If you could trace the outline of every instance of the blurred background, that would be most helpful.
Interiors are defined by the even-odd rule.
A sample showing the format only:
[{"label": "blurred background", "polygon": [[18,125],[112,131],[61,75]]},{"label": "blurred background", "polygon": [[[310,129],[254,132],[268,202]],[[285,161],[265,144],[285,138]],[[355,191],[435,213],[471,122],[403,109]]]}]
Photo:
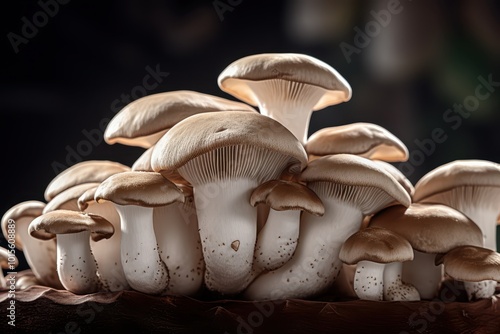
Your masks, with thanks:
[{"label": "blurred background", "polygon": [[[390,1],[328,0],[252,1],[246,0],[108,1],[90,2],[62,0],[13,1],[0,13],[3,37],[2,52],[0,131],[2,143],[2,188],[0,206],[2,214],[17,203],[27,200],[44,200],[43,195],[46,186],[57,173],[79,161],[95,159],[112,160],[131,165],[144,150],[119,144],[108,145],[99,137],[107,121],[126,104],[145,95],[174,90],[188,89],[233,99],[217,87],[217,76],[232,61],[251,54],[274,52],[305,53],[326,62],[338,70],[352,86],[353,93],[351,101],[314,112],[309,129],[310,134],[324,127],[360,122],[371,122],[383,126],[402,140],[411,152],[409,163],[397,165],[414,184],[423,174],[444,163],[457,159],[483,159],[500,162],[500,70],[500,2],[491,0],[448,0]],[[434,129],[441,129],[440,143],[429,144]],[[22,251],[16,253],[21,261],[18,271],[26,268]],[[5,239],[0,237],[0,246],[6,246]],[[143,80],[149,75],[151,79],[146,86]]]}]

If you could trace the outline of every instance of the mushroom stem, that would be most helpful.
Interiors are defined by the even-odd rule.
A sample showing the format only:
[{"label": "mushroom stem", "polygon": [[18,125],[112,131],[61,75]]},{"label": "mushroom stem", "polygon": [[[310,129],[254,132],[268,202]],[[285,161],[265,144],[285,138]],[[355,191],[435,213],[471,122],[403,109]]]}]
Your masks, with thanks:
[{"label": "mushroom stem", "polygon": [[468,202],[461,202],[461,205],[456,205],[455,207],[458,211],[462,212],[467,216],[474,222],[476,223],[483,233],[483,237],[484,241],[483,247],[496,251],[497,251],[497,239],[496,241],[497,226],[496,222],[497,222],[499,210],[498,207],[495,208],[478,205],[472,205]]},{"label": "mushroom stem", "polygon": [[340,249],[344,241],[360,228],[363,216],[360,210],[343,201],[329,200],[322,199],[325,207],[325,213],[322,217],[303,212],[300,223],[300,238],[293,256],[286,264],[276,270],[264,273],[255,279],[245,292],[245,298],[255,300],[294,298],[308,298],[326,291],[333,283],[337,277],[342,266],[339,256]]},{"label": "mushroom stem", "polygon": [[484,298],[491,298],[495,293],[497,282],[492,280],[483,280],[485,281],[473,282],[469,282],[465,281],[463,282],[469,301],[477,300]]},{"label": "mushroom stem", "polygon": [[80,232],[63,234],[58,234],[56,238],[57,248],[57,269],[60,280],[65,289],[76,294],[87,294],[96,292],[101,288],[101,284],[97,275],[97,267],[96,262],[90,248],[90,230]]},{"label": "mushroom stem", "polygon": [[154,229],[158,244],[160,257],[165,264],[169,271],[170,280],[168,286],[167,293],[179,295],[192,295],[200,289],[203,281],[203,272],[204,266],[197,221],[195,212],[189,212],[190,208],[183,207],[191,204],[185,203],[175,203],[168,205],[154,208]]},{"label": "mushroom stem", "polygon": [[414,286],[418,290],[421,299],[429,300],[436,297],[444,276],[444,272],[443,265],[436,266],[434,261],[436,254],[430,253],[426,253],[414,250],[414,260],[404,262],[402,280]]},{"label": "mushroom stem", "polygon": [[361,261],[357,264],[354,279],[354,291],[359,298],[363,300],[367,300],[380,301],[384,299],[384,285],[383,281],[385,264],[371,261]]},{"label": "mushroom stem", "polygon": [[403,262],[392,262],[385,265],[383,278],[384,282],[384,300],[391,301],[415,301],[420,300],[420,295],[417,289],[412,285],[402,281]]},{"label": "mushroom stem", "polygon": [[160,258],[155,234],[153,224],[153,208],[133,205],[119,205],[115,204],[121,220],[121,256],[123,269],[128,282],[131,288],[138,291],[149,294],[160,294],[166,290],[169,279],[169,274],[167,268]]},{"label": "mushroom stem", "polygon": [[252,267],[256,236],[257,209],[249,204],[249,199],[252,191],[259,184],[254,180],[242,178],[229,180],[221,180],[217,183],[198,184],[194,188],[194,199],[198,219],[199,231],[203,249],[203,255],[206,267],[205,278],[205,283],[210,290],[217,291],[224,294],[233,294],[241,292],[249,284],[248,280]]},{"label": "mushroom stem", "polygon": [[259,112],[277,121],[286,127],[303,145],[307,140],[310,120],[313,109],[324,93],[325,89],[314,86],[292,81],[286,81],[278,79],[274,79],[265,81],[266,85],[262,82],[254,84],[249,80],[248,85],[253,91],[255,95],[265,97],[259,103]]},{"label": "mushroom stem", "polygon": [[255,270],[274,270],[285,264],[293,255],[296,248],[299,235],[300,219],[300,215],[301,211],[297,210],[288,210],[278,211],[271,208],[266,222],[264,226],[257,236],[257,243],[255,249]]}]

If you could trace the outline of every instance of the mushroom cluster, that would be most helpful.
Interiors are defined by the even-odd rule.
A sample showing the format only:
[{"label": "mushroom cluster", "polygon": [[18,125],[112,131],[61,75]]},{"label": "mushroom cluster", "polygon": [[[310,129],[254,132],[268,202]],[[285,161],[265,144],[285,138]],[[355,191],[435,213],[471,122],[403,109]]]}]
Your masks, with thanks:
[{"label": "mushroom cluster", "polygon": [[404,143],[388,130],[378,125],[364,122],[324,128],[308,136],[311,112],[349,101],[352,94],[350,85],[333,67],[311,56],[291,53],[254,54],[237,60],[222,70],[217,80],[220,89],[238,101],[194,91],[181,90],[152,94],[131,102],[114,116],[104,132],[105,143],[139,147],[145,149],[130,167],[107,159],[83,161],[64,170],[48,184],[43,195],[46,201],[28,200],[12,207],[2,217],[2,232],[6,234],[6,223],[14,221],[16,225],[16,247],[25,254],[33,275],[31,283],[83,294],[131,289],[145,294],[197,296],[203,291],[220,296],[259,300],[297,298],[314,298],[334,290],[361,299],[384,301],[433,299],[447,277],[464,282],[470,300],[490,297],[495,293],[500,274],[500,255],[496,251],[495,230],[500,211],[500,164],[488,161],[455,161],[430,172],[414,185],[391,163],[408,161],[409,153]]}]

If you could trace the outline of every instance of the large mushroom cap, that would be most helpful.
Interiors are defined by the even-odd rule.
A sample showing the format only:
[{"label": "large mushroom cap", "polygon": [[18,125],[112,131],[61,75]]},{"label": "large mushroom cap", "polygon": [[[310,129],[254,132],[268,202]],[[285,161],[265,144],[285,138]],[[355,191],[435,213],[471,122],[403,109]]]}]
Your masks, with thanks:
[{"label": "large mushroom cap", "polygon": [[[217,175],[227,174],[235,176],[235,173],[258,173],[263,170],[275,171],[277,166],[265,166],[262,162],[270,156],[279,156],[286,166],[295,173],[300,172],[307,165],[307,156],[303,147],[290,131],[276,121],[258,113],[235,113],[222,111],[217,113],[207,113],[194,115],[178,123],[158,141],[152,154],[151,164],[154,170],[161,173],[170,173],[176,170],[194,158],[210,152],[230,147],[241,148],[241,152],[245,152],[245,162],[237,160],[237,156],[242,156],[237,151],[226,152],[231,155],[217,159],[225,163],[219,166],[214,166],[214,172],[218,169]],[[277,178],[282,170],[278,170],[278,175],[268,175],[268,177]],[[212,177],[208,173],[206,177]],[[206,168],[210,168],[207,164]]]},{"label": "large mushroom cap", "polygon": [[73,165],[60,173],[50,181],[45,190],[44,195],[45,199],[48,201],[52,200],[57,194],[73,186],[84,183],[101,182],[109,176],[116,173],[130,170],[130,167],[117,162],[104,160],[88,160]]},{"label": "large mushroom cap", "polygon": [[189,90],[180,90],[149,95],[138,99],[130,103],[117,113],[109,123],[105,131],[104,136],[105,141],[109,144],[119,143],[131,146],[137,146],[148,148],[153,145],[174,125],[180,121],[194,114],[218,111],[224,110],[228,111],[257,112],[254,108],[241,102],[232,101],[224,98]]},{"label": "large mushroom cap", "polygon": [[[18,203],[5,212],[3,216],[2,215],[1,226],[2,232],[5,238],[8,239],[8,228],[9,222],[14,221],[14,222],[18,221],[22,218],[30,219],[34,219],[42,214],[46,203],[36,200],[29,200]],[[23,251],[24,247],[20,233],[16,233],[15,240],[15,245],[17,249]]]},{"label": "large mushroom cap", "polygon": [[317,86],[324,89],[324,94],[316,104],[312,110],[318,110],[330,105],[333,105],[350,100],[352,93],[351,87],[347,82],[336,70],[326,63],[308,55],[292,53],[264,53],[244,57],[237,60],[228,65],[220,74],[218,78],[218,85],[224,91],[254,106],[258,105],[258,98],[249,86],[247,82],[254,82],[277,79]]},{"label": "large mushroom cap", "polygon": [[317,131],[310,136],[305,144],[305,148],[308,154],[314,156],[320,156],[343,153],[348,153],[362,156],[374,160],[381,160],[391,162],[397,162],[409,160],[409,153],[407,147],[403,142],[388,130],[376,124],[360,122],[345,125],[323,128]]},{"label": "large mushroom cap", "polygon": [[460,212],[448,206],[437,204],[428,204],[412,203],[408,208],[398,205],[389,207],[375,214],[370,220],[369,227],[381,227],[389,229],[399,234],[410,242],[410,243],[415,250],[426,253],[443,253],[462,245],[470,245],[481,246],[483,243],[482,233],[478,226],[468,218]]},{"label": "large mushroom cap", "polygon": [[63,209],[78,211],[80,211],[78,204],[78,199],[83,193],[89,189],[97,187],[100,184],[96,182],[89,182],[76,185],[66,189],[54,196],[46,205],[43,211],[45,213],[56,210]]},{"label": "large mushroom cap", "polygon": [[34,219],[29,226],[29,232],[32,237],[44,240],[53,238],[58,234],[76,233],[90,230],[93,241],[97,241],[110,238],[114,233],[114,227],[110,222],[101,216],[94,214],[62,209],[46,213]]},{"label": "large mushroom cap", "polygon": [[500,188],[500,164],[489,161],[473,159],[469,160],[456,160],[445,164],[438,167],[424,175],[415,185],[415,191],[414,198],[415,202],[420,202],[436,194],[450,190],[462,186],[489,187],[495,187]]},{"label": "large mushroom cap", "polygon": [[343,244],[339,254],[340,260],[347,264],[355,264],[361,261],[369,261],[379,263],[403,262],[412,260],[414,255],[411,245],[408,241],[400,235],[388,229],[377,227],[367,227],[351,235]]}]

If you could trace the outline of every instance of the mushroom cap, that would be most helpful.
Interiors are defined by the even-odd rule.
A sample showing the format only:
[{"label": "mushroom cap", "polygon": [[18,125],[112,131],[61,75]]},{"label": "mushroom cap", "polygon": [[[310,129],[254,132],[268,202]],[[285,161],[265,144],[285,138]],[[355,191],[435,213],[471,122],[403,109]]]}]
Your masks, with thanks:
[{"label": "mushroom cap", "polygon": [[44,193],[44,197],[46,201],[50,201],[55,195],[71,187],[82,183],[101,182],[110,175],[121,172],[130,170],[130,167],[117,162],[104,160],[89,160],[87,161],[83,161],[69,167],[60,173],[54,178],[50,182],[47,186]]},{"label": "mushroom cap", "polygon": [[226,111],[257,112],[253,107],[243,103],[230,100],[220,97],[189,90],[180,90],[148,95],[138,99],[128,104],[116,114],[108,124],[104,133],[104,140],[109,144],[119,143],[130,146],[139,146],[145,148],[149,148],[155,143],[174,125],[180,121],[194,114],[226,110]]},{"label": "mushroom cap", "polygon": [[263,203],[269,206],[274,210],[278,211],[289,210],[301,210],[317,216],[323,216],[325,209],[323,203],[316,193],[304,185],[296,182],[283,180],[270,180],[255,188],[250,197],[250,204],[253,206]]},{"label": "mushroom cap", "polygon": [[[10,220],[18,221],[21,218],[28,217],[35,218],[41,215],[46,204],[46,203],[36,200],[27,200],[19,203],[13,206],[8,210],[4,214],[1,221],[1,227],[3,235],[7,240],[8,230],[8,225]],[[22,251],[24,246],[21,239],[16,232],[15,242],[16,248]]]},{"label": "mushroom cap", "polygon": [[498,187],[500,191],[500,164],[491,161],[483,160],[472,159],[468,160],[455,160],[440,166],[432,170],[419,179],[415,186],[414,202],[420,202],[436,194],[450,190],[454,188],[466,186],[483,187]]},{"label": "mushroom cap", "polygon": [[96,185],[87,189],[79,196],[77,200],[77,204],[79,209],[79,211],[84,211],[88,208],[89,204],[90,203],[95,202],[95,193],[99,185],[99,184]]},{"label": "mushroom cap", "polygon": [[438,254],[436,257],[435,264],[438,265],[443,264],[445,272],[456,280],[474,282],[489,280],[500,281],[500,254],[497,252],[486,248],[475,246],[459,246],[449,251],[445,254]]},{"label": "mushroom cap", "polygon": [[[194,115],[178,123],[157,142],[151,158],[151,164],[154,170],[163,174],[172,173],[194,158],[213,152],[218,149],[235,148],[227,157],[217,156],[216,168],[210,172],[231,175],[236,171],[258,175],[264,174],[269,175],[278,172],[278,176],[283,170],[276,171],[276,166],[263,165],[259,157],[280,156],[287,166],[283,169],[287,169],[292,173],[299,173],[307,165],[307,155],[302,145],[289,130],[272,118],[256,113],[238,113],[222,111],[215,113],[207,113]],[[240,159],[244,153],[244,164]],[[273,175],[269,179],[278,177]]]},{"label": "mushroom cap", "polygon": [[367,227],[358,231],[347,238],[341,248],[339,255],[340,260],[349,265],[357,263],[361,261],[369,261],[379,263],[402,262],[413,260],[414,255],[412,246],[408,241],[400,235],[388,229],[377,227]]},{"label": "mushroom cap", "polygon": [[[0,247],[0,268],[7,269],[12,265],[15,267],[16,267],[19,265],[19,261],[17,257],[13,254],[9,253],[9,252],[6,248],[2,247]],[[14,258],[14,263],[9,263],[8,259],[13,256]]]},{"label": "mushroom cap", "polygon": [[150,172],[129,171],[112,175],[102,182],[95,191],[94,199],[99,203],[107,200],[119,205],[134,205],[146,207],[156,207],[170,204],[176,201],[183,203],[185,198],[183,192],[174,183],[163,177],[160,173]]},{"label": "mushroom cap", "polygon": [[254,106],[258,105],[258,98],[249,86],[247,82],[254,82],[277,79],[307,84],[323,88],[325,92],[321,98],[313,108],[313,110],[318,110],[333,105],[351,100],[352,91],[350,85],[336,70],[326,63],[308,55],[293,53],[262,53],[241,58],[231,63],[222,71],[218,77],[218,84],[220,89],[236,97],[241,100]]},{"label": "mushroom cap", "polygon": [[398,162],[407,161],[409,157],[409,153],[405,144],[393,134],[383,127],[376,124],[360,122],[338,126],[322,128],[311,135],[308,139],[305,145],[306,152],[310,155],[319,156],[342,153],[348,153],[362,156],[374,160],[381,160],[391,162]]},{"label": "mushroom cap", "polygon": [[390,163],[385,161],[379,160],[372,160],[377,164],[378,164],[386,169],[403,187],[408,193],[409,194],[412,199],[415,191],[415,190],[414,186],[408,178],[396,167]]},{"label": "mushroom cap", "polygon": [[408,240],[415,250],[426,253],[445,253],[456,247],[464,245],[469,245],[482,246],[483,242],[483,236],[479,227],[462,213],[450,207],[439,204],[431,204],[413,203],[407,208],[400,205],[391,206],[384,209],[372,216],[369,223],[368,227],[383,227],[392,230]]},{"label": "mushroom cap", "polygon": [[94,241],[98,241],[102,239],[109,239],[114,233],[114,229],[113,224],[103,217],[99,215],[77,211],[61,209],[53,211],[43,214],[32,221],[29,226],[29,233],[32,237],[44,240],[52,239],[58,234],[79,233],[77,232],[90,231],[91,233],[91,237]]},{"label": "mushroom cap", "polygon": [[50,200],[46,205],[43,211],[45,213],[56,210],[62,209],[66,209],[71,210],[80,211],[78,204],[78,199],[86,190],[97,187],[100,184],[96,182],[89,182],[76,185],[66,189],[59,193]]},{"label": "mushroom cap", "polygon": [[152,146],[144,151],[134,162],[131,168],[132,171],[141,171],[152,172],[153,170],[151,166],[151,158],[154,145],[152,145]]},{"label": "mushroom cap", "polygon": [[[358,204],[364,214],[370,214],[379,210],[387,204],[385,199],[380,203],[377,201],[380,197],[368,195],[373,191],[383,192],[405,207],[409,206],[411,202],[411,198],[406,191],[393,176],[382,167],[371,160],[356,155],[348,154],[336,154],[319,158],[310,162],[300,176],[300,181],[307,183],[316,182],[327,182],[338,186],[357,187],[367,195],[355,198],[361,200]],[[352,191],[342,191],[332,189],[336,195],[347,201],[354,200]]]}]

